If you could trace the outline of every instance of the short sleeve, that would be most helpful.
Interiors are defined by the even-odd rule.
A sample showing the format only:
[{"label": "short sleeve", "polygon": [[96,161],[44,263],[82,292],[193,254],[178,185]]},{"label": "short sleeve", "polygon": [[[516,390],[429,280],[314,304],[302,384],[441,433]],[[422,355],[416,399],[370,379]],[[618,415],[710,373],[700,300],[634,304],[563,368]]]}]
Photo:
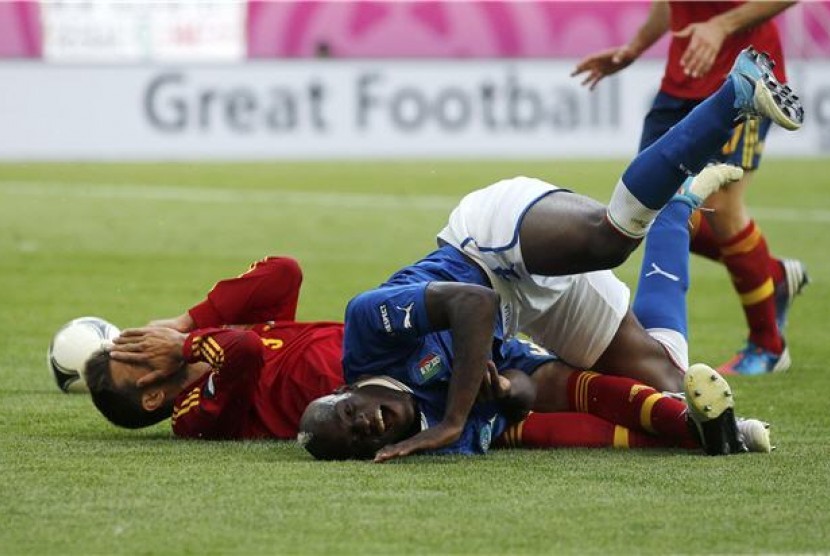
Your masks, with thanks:
[{"label": "short sleeve", "polygon": [[361,374],[375,374],[378,370],[405,359],[422,341],[422,337],[432,332],[425,306],[425,292],[429,282],[396,286],[387,286],[362,293],[351,300],[346,309],[344,335],[344,368],[347,380],[352,380]]}]

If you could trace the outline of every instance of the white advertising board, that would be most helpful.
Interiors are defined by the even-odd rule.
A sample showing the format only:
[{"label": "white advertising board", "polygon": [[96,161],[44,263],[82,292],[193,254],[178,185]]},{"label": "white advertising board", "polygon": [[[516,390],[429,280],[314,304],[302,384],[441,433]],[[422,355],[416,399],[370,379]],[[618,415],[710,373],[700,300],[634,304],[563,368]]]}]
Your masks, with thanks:
[{"label": "white advertising board", "polygon": [[[589,93],[569,76],[573,63],[558,61],[306,61],[249,63],[236,65],[71,66],[17,63],[0,64],[0,158],[7,160],[197,160],[369,158],[542,158],[631,156],[637,149],[643,116],[657,88],[662,68],[659,63],[639,63]],[[807,67],[791,67],[791,74],[806,103],[808,124],[796,134],[771,133],[769,154],[812,156],[830,153],[830,63],[814,63]]]},{"label": "white advertising board", "polygon": [[241,61],[246,55],[245,17],[247,5],[242,1],[179,0],[172,2],[114,2],[110,0],[89,0],[82,2],[61,0],[40,3],[43,32],[43,58],[49,62],[68,63],[165,61]]}]

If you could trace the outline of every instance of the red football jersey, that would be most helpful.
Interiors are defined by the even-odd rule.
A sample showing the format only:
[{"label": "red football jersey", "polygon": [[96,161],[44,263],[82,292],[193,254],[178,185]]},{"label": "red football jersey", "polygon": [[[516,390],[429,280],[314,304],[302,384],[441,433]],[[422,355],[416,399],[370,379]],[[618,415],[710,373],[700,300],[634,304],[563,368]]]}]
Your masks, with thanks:
[{"label": "red football jersey", "polygon": [[[184,348],[185,359],[190,363],[202,361],[210,364],[213,370],[183,391],[175,401],[172,423],[174,433],[179,436],[211,439],[270,438],[290,439],[296,437],[300,416],[310,401],[331,392],[343,384],[342,357],[343,324],[331,322],[301,323],[293,322],[302,275],[295,260],[284,258],[269,258],[254,264],[248,272],[237,278],[219,282],[208,295],[207,299],[188,311],[198,327],[187,338]],[[219,328],[225,325],[247,325],[243,327]]]},{"label": "red football jersey", "polygon": [[[760,51],[768,53],[776,64],[774,72],[779,81],[786,82],[786,77],[782,47],[777,27],[772,19],[756,26],[734,34],[726,38],[710,72],[699,78],[686,76],[680,62],[681,58],[687,47],[690,39],[672,37],[665,73],[661,85],[661,91],[678,98],[693,99],[702,99],[707,97],[720,87],[730,70],[738,53],[744,48],[751,45]],[[670,1],[670,30],[676,33],[692,23],[704,22],[743,3],[724,1]]]}]

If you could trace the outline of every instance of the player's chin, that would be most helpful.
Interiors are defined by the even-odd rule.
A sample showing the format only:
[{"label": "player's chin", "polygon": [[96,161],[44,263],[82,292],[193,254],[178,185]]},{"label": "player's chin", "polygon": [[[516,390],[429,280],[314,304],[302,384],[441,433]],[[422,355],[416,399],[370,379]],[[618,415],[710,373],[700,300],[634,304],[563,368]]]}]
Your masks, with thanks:
[{"label": "player's chin", "polygon": [[381,437],[384,446],[399,442],[412,435],[410,432],[413,427],[412,423],[413,419],[402,407],[396,407],[381,405],[381,412],[385,430]]}]

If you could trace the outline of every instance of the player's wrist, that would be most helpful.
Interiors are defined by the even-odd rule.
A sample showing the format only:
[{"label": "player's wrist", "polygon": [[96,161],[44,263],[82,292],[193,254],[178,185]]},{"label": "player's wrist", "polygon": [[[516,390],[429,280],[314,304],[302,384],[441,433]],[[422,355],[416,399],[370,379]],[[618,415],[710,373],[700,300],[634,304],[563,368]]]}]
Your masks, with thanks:
[{"label": "player's wrist", "polygon": [[731,18],[727,17],[726,18],[724,13],[723,15],[713,17],[707,22],[725,38],[729,37],[739,29],[734,23]]}]

